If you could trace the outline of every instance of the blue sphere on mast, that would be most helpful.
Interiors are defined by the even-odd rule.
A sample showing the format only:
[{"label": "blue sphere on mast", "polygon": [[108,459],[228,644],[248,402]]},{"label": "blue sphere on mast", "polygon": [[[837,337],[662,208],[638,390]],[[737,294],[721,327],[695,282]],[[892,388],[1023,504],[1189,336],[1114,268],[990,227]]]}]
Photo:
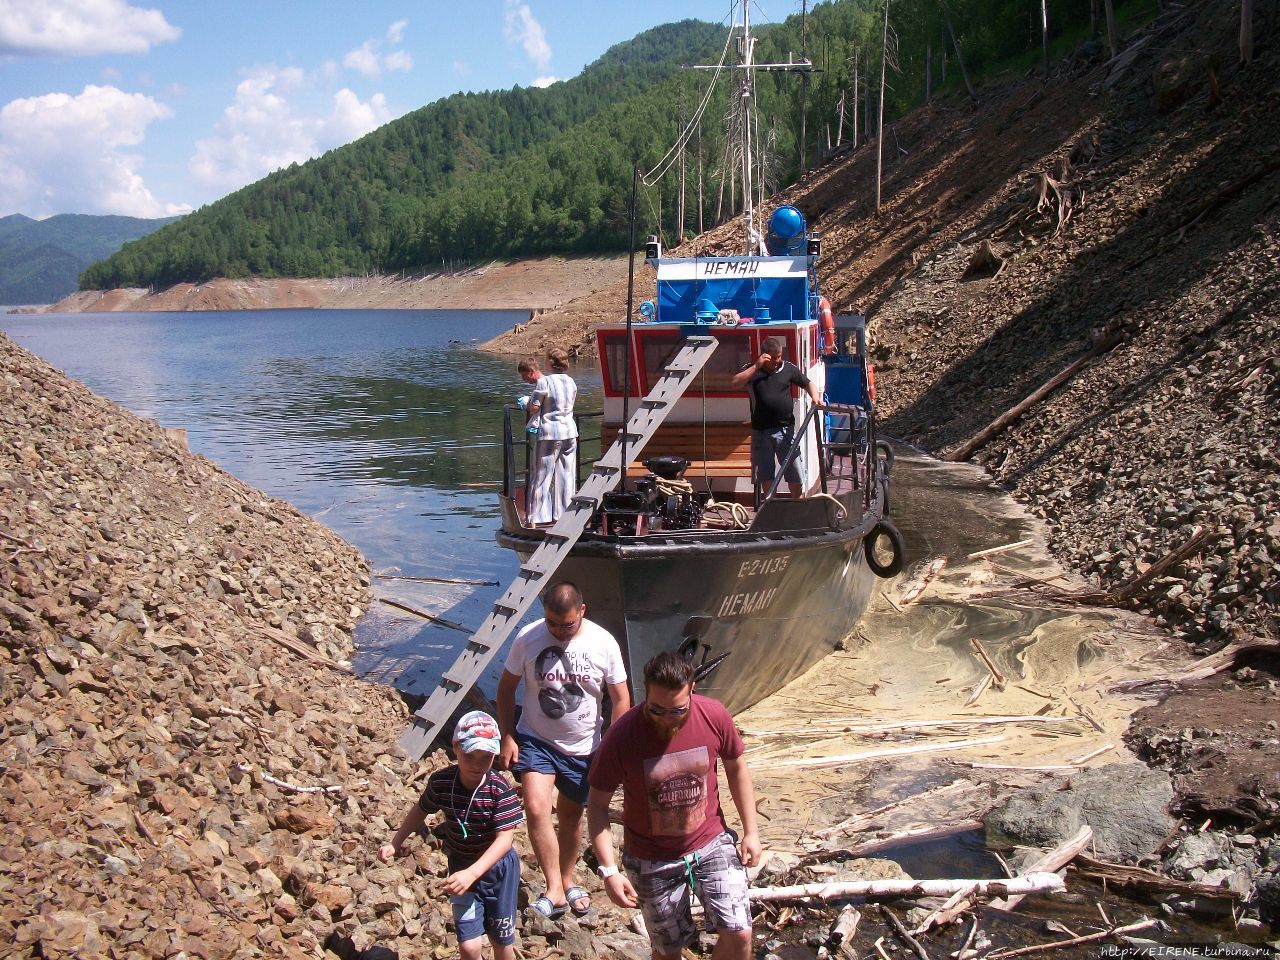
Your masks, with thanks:
[{"label": "blue sphere on mast", "polygon": [[770,255],[777,256],[797,255],[803,251],[806,238],[806,222],[800,210],[792,205],[783,205],[774,210],[769,219],[766,240],[766,247]]}]

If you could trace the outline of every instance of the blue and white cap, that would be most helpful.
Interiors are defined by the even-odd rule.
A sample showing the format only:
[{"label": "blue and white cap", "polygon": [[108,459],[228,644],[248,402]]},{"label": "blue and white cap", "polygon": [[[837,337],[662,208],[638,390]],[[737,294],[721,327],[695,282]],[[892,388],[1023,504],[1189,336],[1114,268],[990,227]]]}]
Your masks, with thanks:
[{"label": "blue and white cap", "polygon": [[453,738],[463,752],[469,753],[480,749],[496,755],[500,752],[501,736],[498,725],[491,715],[483,711],[476,710],[468,713],[460,719],[455,729]]}]

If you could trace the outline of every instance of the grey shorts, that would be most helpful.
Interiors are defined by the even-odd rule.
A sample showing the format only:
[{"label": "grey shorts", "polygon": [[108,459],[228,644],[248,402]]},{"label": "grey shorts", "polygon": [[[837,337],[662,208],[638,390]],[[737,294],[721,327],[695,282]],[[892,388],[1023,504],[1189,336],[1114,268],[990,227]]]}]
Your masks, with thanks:
[{"label": "grey shorts", "polygon": [[[752,442],[751,457],[756,481],[763,490],[767,490],[778,470],[778,466],[786,456],[793,441],[793,427],[787,427],[774,430],[751,430]],[[799,454],[784,473],[784,480],[798,485],[801,481],[799,470]]]},{"label": "grey shorts", "polygon": [[746,872],[737,853],[734,835],[727,831],[687,857],[671,861],[648,861],[624,854],[623,861],[635,887],[653,951],[663,954],[675,954],[695,940],[697,933],[691,911],[691,892],[696,893],[702,905],[708,932],[750,930],[752,922]]}]

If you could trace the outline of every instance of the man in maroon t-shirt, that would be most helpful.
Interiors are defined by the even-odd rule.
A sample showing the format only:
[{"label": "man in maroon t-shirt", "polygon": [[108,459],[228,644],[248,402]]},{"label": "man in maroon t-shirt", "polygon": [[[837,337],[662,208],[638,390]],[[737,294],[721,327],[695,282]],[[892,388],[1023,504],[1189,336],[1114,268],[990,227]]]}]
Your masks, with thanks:
[{"label": "man in maroon t-shirt", "polygon": [[[654,657],[644,668],[645,700],[615,720],[604,736],[589,773],[588,830],[607,893],[616,905],[642,909],[655,959],[676,958],[696,937],[689,896],[696,891],[704,909],[708,928],[720,933],[712,958],[746,960],[751,956],[751,917],[745,868],[759,861],[761,849],[756,822],[754,787],[742,756],[744,745],[727,711],[718,701],[693,694],[693,665],[670,650]],[[716,771],[718,759],[724,764],[728,786],[744,829],[739,851],[727,826],[719,799]],[[610,802],[619,783],[623,786],[624,863],[631,878],[618,871],[609,819]]]}]

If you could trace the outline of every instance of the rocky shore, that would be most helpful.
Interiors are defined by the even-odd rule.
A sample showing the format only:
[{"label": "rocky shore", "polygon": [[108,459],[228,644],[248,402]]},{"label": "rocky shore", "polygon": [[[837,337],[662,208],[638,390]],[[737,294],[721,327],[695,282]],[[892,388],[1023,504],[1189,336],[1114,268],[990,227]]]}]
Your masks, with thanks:
[{"label": "rocky shore", "polygon": [[218,278],[202,284],[180,283],[161,290],[130,288],[101,291],[79,291],[46,308],[19,308],[20,312],[76,313],[290,309],[430,309],[529,310],[533,317],[573,297],[583,297],[625,278],[626,258],[615,256],[593,257],[547,257],[509,262],[497,261],[432,273],[330,278]]}]

